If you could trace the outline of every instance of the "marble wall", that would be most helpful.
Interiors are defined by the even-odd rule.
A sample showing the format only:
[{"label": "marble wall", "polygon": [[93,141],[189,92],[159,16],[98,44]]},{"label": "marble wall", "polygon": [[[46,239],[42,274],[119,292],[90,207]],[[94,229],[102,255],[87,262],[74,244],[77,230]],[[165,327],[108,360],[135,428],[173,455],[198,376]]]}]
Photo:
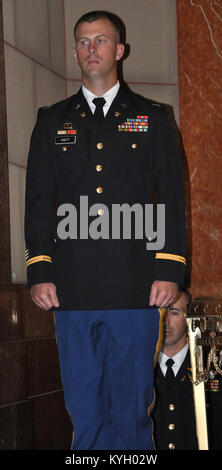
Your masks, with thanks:
[{"label": "marble wall", "polygon": [[222,33],[222,0],[178,0],[177,4],[178,16],[178,51],[179,73],[179,109],[180,125],[188,164],[189,178],[186,191],[190,191],[188,213],[189,254],[192,265],[191,276],[191,289],[193,296],[222,296],[222,155]]},{"label": "marble wall", "polygon": [[[35,123],[37,110],[40,106],[47,105],[66,97],[65,61],[64,54],[64,12],[62,0],[3,0],[4,38],[8,143],[5,154],[8,150],[11,245],[12,279],[14,284],[8,282],[10,278],[1,278],[4,282],[0,283],[0,436],[0,450],[37,449],[70,449],[72,437],[72,426],[69,415],[65,408],[59,365],[53,318],[52,312],[44,312],[34,305],[25,285],[26,275],[24,252],[25,248],[23,227],[24,221],[24,202],[27,156],[32,129]],[[0,30],[2,46],[2,24]],[[2,11],[0,1],[0,21]],[[3,239],[8,236],[4,233]]]},{"label": "marble wall", "polygon": [[23,224],[24,218],[24,202],[26,169],[27,157],[31,133],[35,123],[37,110],[40,106],[49,105],[66,97],[65,63],[64,46],[65,42],[64,31],[64,12],[62,0],[2,0],[3,11],[5,58],[8,147],[9,170],[11,245],[12,281],[18,283],[26,282],[26,274],[24,252],[25,248]]}]

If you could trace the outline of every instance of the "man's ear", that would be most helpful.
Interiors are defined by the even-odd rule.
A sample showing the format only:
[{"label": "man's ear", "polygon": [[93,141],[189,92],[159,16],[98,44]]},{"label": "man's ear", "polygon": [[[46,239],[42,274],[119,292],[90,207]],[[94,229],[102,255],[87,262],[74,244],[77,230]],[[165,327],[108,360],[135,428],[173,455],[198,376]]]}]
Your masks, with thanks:
[{"label": "man's ear", "polygon": [[78,64],[78,60],[77,49],[78,48],[74,47],[73,52],[74,61]]},{"label": "man's ear", "polygon": [[118,43],[117,46],[116,55],[116,59],[117,61],[121,59],[122,59],[122,58],[124,54],[125,48],[124,44],[120,43]]}]

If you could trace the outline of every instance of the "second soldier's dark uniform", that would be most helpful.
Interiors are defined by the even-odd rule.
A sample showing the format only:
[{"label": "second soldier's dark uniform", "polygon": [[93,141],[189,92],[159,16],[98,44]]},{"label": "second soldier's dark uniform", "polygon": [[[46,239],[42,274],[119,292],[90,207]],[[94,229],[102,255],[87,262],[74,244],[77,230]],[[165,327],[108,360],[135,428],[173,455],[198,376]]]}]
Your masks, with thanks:
[{"label": "second soldier's dark uniform", "polygon": [[[164,376],[159,365],[156,366],[155,373],[155,380],[156,400],[152,415],[154,426],[154,437],[156,448],[160,450],[198,450],[198,442],[196,432],[196,428],[193,393],[193,387],[189,376],[192,376],[190,362],[189,350],[174,380],[171,384],[167,384]],[[206,406],[208,426],[208,438],[210,450],[222,450],[222,444],[221,423],[222,417],[222,382],[219,375],[213,381],[209,380],[205,386],[206,392]]]},{"label": "second soldier's dark uniform", "polygon": [[154,409],[152,413],[152,417],[154,424],[154,439],[157,450],[193,450],[198,448],[198,444],[196,434],[196,429],[194,409],[192,385],[189,378],[190,370],[189,351],[185,359],[178,372],[173,382],[168,385],[158,363],[155,369],[155,382],[156,400]]}]

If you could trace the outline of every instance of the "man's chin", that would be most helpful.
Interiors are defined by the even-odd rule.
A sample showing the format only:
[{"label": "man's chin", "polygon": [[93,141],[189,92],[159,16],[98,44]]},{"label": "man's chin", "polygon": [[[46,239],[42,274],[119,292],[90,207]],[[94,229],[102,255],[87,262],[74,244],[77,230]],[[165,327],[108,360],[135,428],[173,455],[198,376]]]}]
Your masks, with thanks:
[{"label": "man's chin", "polygon": [[167,335],[163,337],[163,343],[162,343],[164,347],[169,347],[175,344],[175,338],[174,340],[171,336],[170,338],[170,335]]},{"label": "man's chin", "polygon": [[88,69],[84,75],[89,79],[92,78],[99,78],[101,75],[101,73],[98,67],[92,67]]}]

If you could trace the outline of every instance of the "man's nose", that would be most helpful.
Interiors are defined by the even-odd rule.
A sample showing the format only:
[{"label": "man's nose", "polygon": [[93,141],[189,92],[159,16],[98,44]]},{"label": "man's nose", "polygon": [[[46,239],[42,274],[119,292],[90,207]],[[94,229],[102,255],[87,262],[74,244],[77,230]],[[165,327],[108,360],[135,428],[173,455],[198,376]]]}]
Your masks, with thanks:
[{"label": "man's nose", "polygon": [[95,43],[94,41],[89,41],[88,50],[90,54],[95,53],[96,48]]},{"label": "man's nose", "polygon": [[166,309],[164,317],[164,324],[168,326],[170,325],[170,316],[168,311]]}]

